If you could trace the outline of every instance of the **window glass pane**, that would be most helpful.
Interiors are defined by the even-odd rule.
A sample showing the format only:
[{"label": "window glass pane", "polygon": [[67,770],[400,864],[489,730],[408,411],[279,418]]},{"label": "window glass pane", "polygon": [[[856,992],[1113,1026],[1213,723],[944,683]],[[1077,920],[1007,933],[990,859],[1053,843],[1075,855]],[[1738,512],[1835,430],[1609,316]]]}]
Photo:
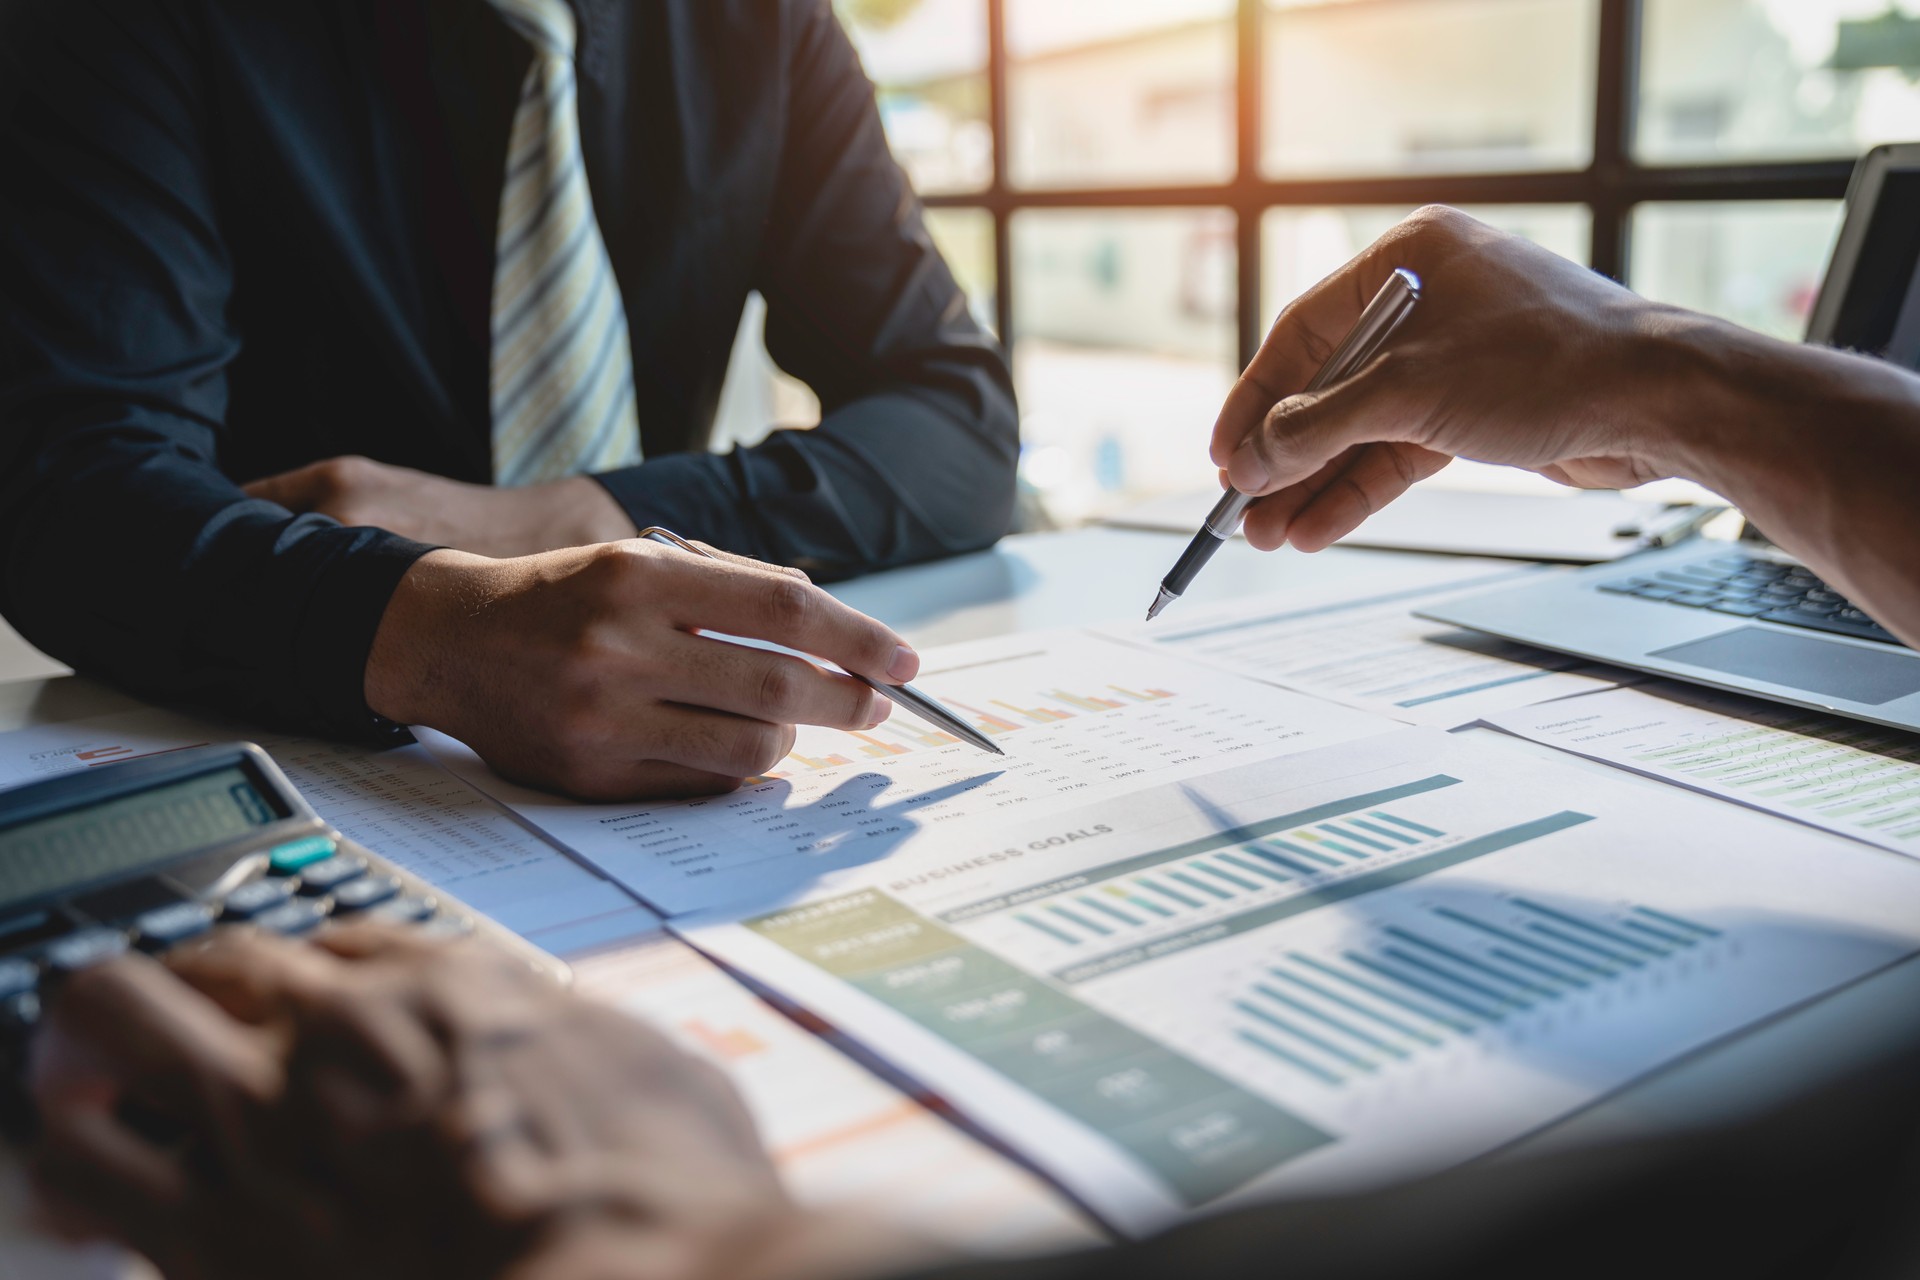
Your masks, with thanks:
[{"label": "window glass pane", "polygon": [[1597,32],[1597,0],[1267,0],[1262,168],[1271,175],[1556,169],[1584,167],[1591,159]]},{"label": "window glass pane", "polygon": [[982,190],[991,182],[992,142],[988,120],[987,35],[984,0],[835,0],[835,7],[859,51],[868,76],[875,82],[879,107],[891,147],[919,191],[927,193]]},{"label": "window glass pane", "polygon": [[[1263,260],[1262,309],[1269,323],[1289,302],[1356,255],[1412,210],[1376,207],[1290,208],[1268,210],[1263,220]],[[1585,205],[1507,205],[1503,206],[1463,206],[1463,211],[1503,230],[1520,235],[1584,265],[1589,260],[1591,217]]]},{"label": "window glass pane", "polygon": [[1645,0],[1636,150],[1642,158],[1656,162],[1852,155],[1875,143],[1920,138],[1920,0]]},{"label": "window glass pane", "polygon": [[1168,185],[1227,180],[1234,171],[1235,136],[1233,0],[1008,0],[1006,13],[1008,52],[1009,176],[1020,186]]},{"label": "window glass pane", "polygon": [[1118,212],[1025,211],[1012,218],[1017,383],[1023,411],[1022,479],[1035,488],[1055,519],[1074,521],[1120,508],[1145,495],[1196,489],[1215,482],[1206,451],[1213,422],[1235,375],[1234,305],[1234,219],[1224,210],[1147,210]]},{"label": "window glass pane", "polygon": [[1630,283],[1635,290],[1651,298],[1718,315],[1781,338],[1799,341],[1832,250],[1843,210],[1838,201],[1724,203],[1667,203],[1642,205],[1635,211],[1631,226]]},{"label": "window glass pane", "polygon": [[976,209],[927,209],[925,216],[929,231],[960,285],[967,293],[970,309],[977,322],[990,331],[996,331],[996,284],[993,222],[990,213]]}]

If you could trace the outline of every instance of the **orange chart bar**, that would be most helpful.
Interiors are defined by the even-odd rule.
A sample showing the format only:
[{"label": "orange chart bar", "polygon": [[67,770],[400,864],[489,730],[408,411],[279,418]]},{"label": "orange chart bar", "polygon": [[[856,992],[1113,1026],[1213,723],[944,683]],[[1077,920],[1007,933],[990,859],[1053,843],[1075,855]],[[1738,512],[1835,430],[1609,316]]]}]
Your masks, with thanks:
[{"label": "orange chart bar", "polygon": [[1034,723],[1043,724],[1058,722],[1074,718],[1071,713],[1056,710],[1049,708],[1024,708],[999,699],[992,699],[993,705],[1004,708],[1026,718]]},{"label": "orange chart bar", "polygon": [[1121,708],[1126,704],[1120,701],[1095,695],[1085,696],[1073,694],[1063,690],[1053,690],[1047,695],[1085,711],[1101,711]]},{"label": "orange chart bar", "polygon": [[1016,722],[1005,718],[956,701],[950,704],[975,716],[975,726],[988,734],[1010,732],[1022,727]]},{"label": "orange chart bar", "polygon": [[862,732],[852,732],[851,736],[867,744],[862,750],[865,755],[872,758],[881,758],[909,754],[912,749],[897,743],[888,742]]},{"label": "orange chart bar", "polygon": [[794,752],[789,758],[809,769],[822,769],[851,764],[851,760],[847,756],[837,754],[821,758],[802,755]]},{"label": "orange chart bar", "polygon": [[1124,697],[1136,702],[1151,702],[1176,696],[1170,691],[1150,687],[1144,693],[1116,685],[1107,686]]}]

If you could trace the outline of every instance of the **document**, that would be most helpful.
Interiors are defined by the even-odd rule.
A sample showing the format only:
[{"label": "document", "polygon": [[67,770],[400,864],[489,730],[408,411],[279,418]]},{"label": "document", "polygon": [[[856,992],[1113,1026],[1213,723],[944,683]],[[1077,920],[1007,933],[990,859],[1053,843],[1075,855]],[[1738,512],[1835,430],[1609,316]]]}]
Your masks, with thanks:
[{"label": "document", "polygon": [[800,1014],[800,1021],[767,1003],[685,943],[665,936],[573,962],[577,990],[602,998],[655,1025],[726,1072],[748,1104],[770,1153],[794,1196],[810,1206],[860,1209],[971,1251],[1024,1252],[1098,1242],[1103,1237],[1055,1189],[939,1114],[943,1104],[931,1094],[912,1095],[868,1071],[836,1049],[831,1029]]},{"label": "document", "polygon": [[75,770],[225,741],[252,740],[268,751],[314,808],[341,832],[556,955],[658,931],[659,918],[618,886],[570,857],[440,767],[419,745],[380,751],[156,709],[36,726],[0,735],[0,787]]},{"label": "document", "polygon": [[1412,611],[1493,586],[1521,582],[1541,569],[1508,570],[1438,587],[1356,599],[1275,595],[1160,620],[1108,629],[1107,633],[1166,652],[1203,659],[1267,681],[1411,723],[1448,728],[1474,722],[1491,712],[1609,688],[1630,677],[1618,670],[1498,638],[1416,618]]},{"label": "document", "polygon": [[798,904],[772,913],[671,922],[703,950],[823,1017],[914,1074],[1125,1232],[1146,1231],[1193,1211],[1282,1191],[1324,1191],[1441,1168],[1505,1143],[1685,1054],[1920,950],[1920,866],[1814,831],[1786,832],[1739,808],[1424,728],[1407,730],[1148,788],[1075,811],[967,828],[966,838],[831,876]]},{"label": "document", "polygon": [[1815,712],[1677,684],[1662,683],[1490,716],[1489,723],[1522,737],[1753,807],[1920,858],[1920,736]]},{"label": "document", "polygon": [[[1651,545],[1649,538],[1670,537],[1724,510],[1724,506],[1661,502],[1631,493],[1559,490],[1542,493],[1476,491],[1430,481],[1418,484],[1337,541],[1344,546],[1581,563],[1610,562]],[[1198,528],[1221,495],[1217,489],[1158,498],[1108,518],[1108,524],[1189,535]]]},{"label": "document", "polygon": [[772,773],[727,796],[653,804],[583,804],[514,785],[494,776],[474,753],[443,735],[420,735],[443,763],[667,915],[755,902],[772,905],[801,894],[827,872],[877,862],[911,846],[949,844],[947,833],[994,815],[1044,812],[1128,794],[1149,783],[1202,775],[1230,762],[1268,758],[1390,729],[1393,722],[1263,684],[1170,654],[1146,651],[1085,632],[1059,630],[931,649],[915,684],[993,736],[1007,754],[993,757],[899,710],[870,734],[801,728],[795,749]]}]

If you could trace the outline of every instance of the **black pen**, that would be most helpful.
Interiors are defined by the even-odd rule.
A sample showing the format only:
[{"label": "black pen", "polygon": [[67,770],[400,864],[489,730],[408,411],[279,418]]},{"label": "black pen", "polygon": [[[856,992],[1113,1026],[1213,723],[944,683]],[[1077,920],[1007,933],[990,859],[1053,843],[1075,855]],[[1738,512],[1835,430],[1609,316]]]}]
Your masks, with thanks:
[{"label": "black pen", "polygon": [[[981,749],[997,755],[1005,754],[990,738],[963,720],[934,699],[909,685],[891,685],[869,679],[856,673],[842,671],[936,727]],[[663,527],[651,526],[637,536],[707,558],[715,558],[702,547]]]},{"label": "black pen", "polygon": [[[1419,277],[1405,268],[1396,268],[1304,391],[1319,391],[1349,376],[1374,357],[1419,300],[1422,286]],[[1229,487],[1161,584],[1146,617],[1151,622],[1168,604],[1182,596],[1214,553],[1239,530],[1244,514],[1256,499]]]}]

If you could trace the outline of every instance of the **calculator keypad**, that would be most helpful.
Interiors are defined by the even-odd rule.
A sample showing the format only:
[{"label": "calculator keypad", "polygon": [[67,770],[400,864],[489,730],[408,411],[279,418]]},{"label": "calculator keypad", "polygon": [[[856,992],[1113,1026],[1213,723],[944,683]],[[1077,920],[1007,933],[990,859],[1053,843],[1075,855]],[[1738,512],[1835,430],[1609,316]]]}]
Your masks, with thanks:
[{"label": "calculator keypad", "polygon": [[364,874],[368,869],[367,860],[354,855],[335,855],[305,866],[299,873],[299,893],[310,897],[326,895]]}]

